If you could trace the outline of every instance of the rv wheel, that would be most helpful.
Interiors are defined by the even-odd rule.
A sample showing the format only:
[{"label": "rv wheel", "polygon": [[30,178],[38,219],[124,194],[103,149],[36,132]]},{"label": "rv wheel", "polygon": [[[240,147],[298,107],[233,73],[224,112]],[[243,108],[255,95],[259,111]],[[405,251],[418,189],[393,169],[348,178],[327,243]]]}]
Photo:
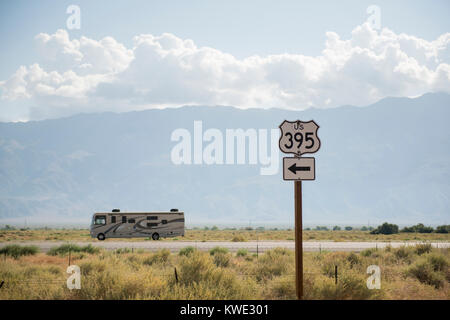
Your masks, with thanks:
[{"label": "rv wheel", "polygon": [[101,234],[98,234],[97,239],[101,241],[105,240],[105,235],[103,233],[99,233]]},{"label": "rv wheel", "polygon": [[152,238],[154,240],[159,240],[159,234],[157,233],[153,233]]}]

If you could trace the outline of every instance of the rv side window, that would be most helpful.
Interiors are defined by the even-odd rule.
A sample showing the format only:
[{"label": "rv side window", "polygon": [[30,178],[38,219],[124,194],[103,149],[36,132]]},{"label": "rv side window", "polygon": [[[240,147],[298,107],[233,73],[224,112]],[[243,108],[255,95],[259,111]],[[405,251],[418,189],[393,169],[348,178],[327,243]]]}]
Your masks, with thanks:
[{"label": "rv side window", "polygon": [[130,219],[129,218],[128,223],[135,223],[135,219]]},{"label": "rv side window", "polygon": [[122,216],[122,223],[126,223],[127,221],[127,217],[126,216]]},{"label": "rv side window", "polygon": [[111,219],[111,223],[116,223],[116,216],[112,216]]},{"label": "rv side window", "polygon": [[154,227],[158,225],[157,223],[147,223],[147,227]]},{"label": "rv side window", "polygon": [[162,220],[162,224],[167,224],[167,220]]},{"label": "rv side window", "polygon": [[156,216],[147,216],[147,220],[156,220],[159,218]]},{"label": "rv side window", "polygon": [[102,225],[106,224],[106,216],[96,216],[95,219],[94,224],[97,225]]}]

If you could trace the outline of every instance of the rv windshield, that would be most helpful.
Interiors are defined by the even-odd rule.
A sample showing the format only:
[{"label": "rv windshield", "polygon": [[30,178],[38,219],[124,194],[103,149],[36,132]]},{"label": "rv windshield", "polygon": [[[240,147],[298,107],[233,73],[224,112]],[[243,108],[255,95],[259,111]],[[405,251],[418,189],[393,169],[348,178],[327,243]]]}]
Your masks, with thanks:
[{"label": "rv windshield", "polygon": [[95,225],[102,225],[106,224],[106,216],[96,216],[94,222]]}]

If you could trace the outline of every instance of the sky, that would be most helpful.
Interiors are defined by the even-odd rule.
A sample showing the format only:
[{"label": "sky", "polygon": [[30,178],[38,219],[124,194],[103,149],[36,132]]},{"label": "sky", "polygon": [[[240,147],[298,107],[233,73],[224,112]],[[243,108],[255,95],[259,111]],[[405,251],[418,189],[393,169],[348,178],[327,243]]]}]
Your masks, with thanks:
[{"label": "sky", "polygon": [[[312,107],[327,108],[350,104],[364,106],[388,96],[414,97],[429,92],[450,91],[450,1],[310,1],[84,1],[19,1],[0,2],[0,121],[22,121],[48,119],[84,112],[114,111],[118,112],[194,104],[268,108],[273,107],[300,110]],[[80,10],[80,28],[70,29],[66,22],[73,15],[65,10],[75,4]]]}]

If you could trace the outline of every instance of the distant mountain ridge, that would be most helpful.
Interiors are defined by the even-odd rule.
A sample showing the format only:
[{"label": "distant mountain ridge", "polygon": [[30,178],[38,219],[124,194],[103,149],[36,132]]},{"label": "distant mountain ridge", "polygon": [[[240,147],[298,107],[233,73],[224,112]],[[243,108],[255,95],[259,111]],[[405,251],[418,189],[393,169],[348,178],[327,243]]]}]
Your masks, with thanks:
[{"label": "distant mountain ridge", "polygon": [[176,128],[185,128],[192,133],[194,120],[202,120],[204,131],[214,127],[225,133],[225,129],[269,129],[276,129],[284,119],[314,120],[321,126],[318,133],[323,145],[316,156],[316,182],[304,182],[304,224],[373,224],[385,221],[400,223],[448,224],[450,219],[450,95],[443,93],[434,93],[415,98],[388,98],[366,107],[345,107],[299,111],[251,109],[243,110],[230,107],[187,107],[119,113],[82,114],[66,118],[22,123],[0,123],[0,222],[27,219],[45,224],[58,221],[84,221],[88,224],[92,212],[113,209],[148,211],[178,208],[185,211],[188,224],[234,223],[289,224],[293,222],[293,183],[282,181],[282,154],[278,155],[280,168],[277,175],[260,176],[260,165],[174,165],[170,158],[172,149],[176,144],[170,137]]}]

